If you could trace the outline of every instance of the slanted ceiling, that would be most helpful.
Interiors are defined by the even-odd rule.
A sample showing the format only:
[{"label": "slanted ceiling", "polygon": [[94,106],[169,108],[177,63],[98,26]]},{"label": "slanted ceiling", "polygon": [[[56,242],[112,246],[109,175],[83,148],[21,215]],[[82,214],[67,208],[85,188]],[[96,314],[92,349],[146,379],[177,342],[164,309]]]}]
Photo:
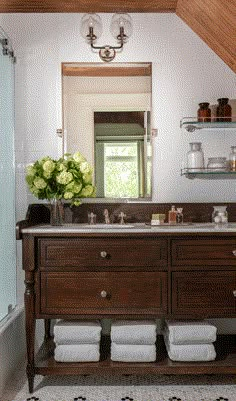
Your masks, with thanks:
[{"label": "slanted ceiling", "polygon": [[184,20],[191,29],[202,38],[209,47],[236,73],[236,0],[178,0],[176,11],[176,14],[183,20]]},{"label": "slanted ceiling", "polygon": [[118,12],[143,13],[147,12],[154,13],[169,12],[176,13],[195,33],[199,35],[212,50],[236,73],[236,0],[144,0],[108,0],[104,1],[98,0],[49,0],[45,1],[27,0],[0,0],[0,13],[66,13],[79,12],[77,13],[98,12],[111,13]]}]

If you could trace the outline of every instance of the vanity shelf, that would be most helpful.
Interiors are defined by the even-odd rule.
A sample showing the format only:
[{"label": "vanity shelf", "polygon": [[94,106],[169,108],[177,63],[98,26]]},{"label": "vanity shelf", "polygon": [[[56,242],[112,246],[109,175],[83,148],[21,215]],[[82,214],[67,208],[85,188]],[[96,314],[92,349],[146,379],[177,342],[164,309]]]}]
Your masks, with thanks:
[{"label": "vanity shelf", "polygon": [[236,116],[232,116],[232,121],[215,121],[216,117],[212,117],[212,121],[208,121],[210,117],[206,118],[207,121],[198,121],[196,117],[184,117],[180,122],[180,128],[184,128],[187,132],[193,132],[196,130],[206,129],[204,130],[213,129],[232,129],[236,128]]},{"label": "vanity shelf", "polygon": [[236,352],[236,343],[233,335],[224,335],[218,336],[215,345],[217,356],[216,361],[204,362],[174,362],[169,359],[167,353],[164,343],[163,336],[158,335],[156,343],[157,349],[157,361],[149,363],[113,362],[110,358],[110,340],[109,336],[102,336],[101,345],[101,359],[99,362],[71,363],[56,362],[53,355],[55,346],[53,338],[45,340],[36,358],[36,362],[35,373],[42,375],[49,375],[53,374],[62,375],[69,373],[75,375],[87,375],[91,374],[108,375],[136,374],[140,375],[155,374],[172,374],[176,375],[197,374],[235,374]]}]

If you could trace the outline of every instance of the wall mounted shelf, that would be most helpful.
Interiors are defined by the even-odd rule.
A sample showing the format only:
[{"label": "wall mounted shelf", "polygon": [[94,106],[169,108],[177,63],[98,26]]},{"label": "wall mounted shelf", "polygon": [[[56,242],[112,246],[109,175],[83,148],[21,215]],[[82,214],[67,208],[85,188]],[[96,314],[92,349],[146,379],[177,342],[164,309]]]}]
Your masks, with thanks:
[{"label": "wall mounted shelf", "polygon": [[[198,121],[197,117],[185,117],[180,121],[180,125],[181,129],[184,128],[187,132],[192,133],[198,130],[207,130],[218,131],[222,129],[236,129],[236,116],[232,116],[231,119],[233,121],[215,121],[216,117],[212,117],[210,122],[209,117],[205,119],[208,121]],[[200,171],[196,171],[196,168],[193,169],[189,168],[182,168],[181,171],[181,176],[185,176],[186,178],[193,179],[197,178],[200,179],[236,179],[236,171],[230,171],[226,169],[224,170],[220,170],[217,167],[216,170],[207,168],[197,169]],[[225,116],[225,120],[229,119]]]},{"label": "wall mounted shelf", "polygon": [[212,118],[212,121],[208,121],[209,119],[208,117],[206,121],[198,121],[196,117],[187,117],[183,118],[180,122],[180,128],[184,128],[186,131],[190,132],[194,132],[195,130],[208,129],[231,129],[236,128],[236,116],[232,116],[232,121],[214,121],[215,117]]},{"label": "wall mounted shelf", "polygon": [[224,178],[231,179],[236,179],[236,171],[212,171],[212,169],[201,169],[201,171],[195,171],[195,169],[184,168],[182,169],[181,170],[181,176],[186,176],[186,178],[192,179],[196,178],[201,179],[226,179]]}]

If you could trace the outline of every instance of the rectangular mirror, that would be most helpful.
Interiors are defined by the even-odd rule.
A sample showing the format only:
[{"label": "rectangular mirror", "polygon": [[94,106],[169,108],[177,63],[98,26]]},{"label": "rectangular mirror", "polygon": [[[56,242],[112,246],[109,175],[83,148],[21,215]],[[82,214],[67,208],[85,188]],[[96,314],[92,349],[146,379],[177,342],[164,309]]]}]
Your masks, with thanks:
[{"label": "rectangular mirror", "polygon": [[72,153],[79,151],[85,156],[94,169],[94,178],[97,191],[97,197],[107,199],[124,199],[128,198],[139,199],[151,199],[152,183],[152,155],[151,132],[151,63],[113,63],[109,65],[100,63],[62,63],[63,111],[64,153]]}]

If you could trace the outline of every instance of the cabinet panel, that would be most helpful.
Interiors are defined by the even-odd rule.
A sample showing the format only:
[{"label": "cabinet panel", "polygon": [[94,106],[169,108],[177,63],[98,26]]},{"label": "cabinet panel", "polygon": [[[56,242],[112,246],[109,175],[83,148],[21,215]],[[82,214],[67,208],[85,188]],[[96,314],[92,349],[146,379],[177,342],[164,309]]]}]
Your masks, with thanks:
[{"label": "cabinet panel", "polygon": [[158,267],[165,267],[167,264],[167,241],[163,239],[159,239],[147,238],[143,239],[119,238],[91,238],[89,239],[45,239],[39,240],[39,265],[41,270],[60,270],[60,266],[63,270],[68,267],[74,267],[78,270],[83,270],[83,268],[89,268],[94,271],[99,268],[120,267],[129,267],[134,268],[141,267],[152,267],[156,269]]},{"label": "cabinet panel", "polygon": [[215,239],[198,238],[200,239],[174,240],[172,242],[172,266],[174,270],[180,270],[184,266],[188,269],[192,269],[193,266],[201,266],[199,267],[202,271],[202,266],[236,266],[236,257],[233,252],[236,250],[236,239]]},{"label": "cabinet panel", "polygon": [[235,301],[234,292],[236,288],[236,272],[228,271],[221,272],[207,271],[197,271],[193,272],[176,272],[172,273],[172,313],[178,315],[191,315],[194,317],[200,316],[211,317],[219,317],[236,315]]},{"label": "cabinet panel", "polygon": [[163,314],[167,312],[167,273],[163,272],[139,272],[133,273],[129,272],[125,273],[103,272],[98,273],[94,272],[72,272],[74,273],[52,272],[46,273],[42,271],[40,280],[41,286],[41,313],[70,314],[91,314],[95,313],[110,314],[114,313],[141,314]]}]

